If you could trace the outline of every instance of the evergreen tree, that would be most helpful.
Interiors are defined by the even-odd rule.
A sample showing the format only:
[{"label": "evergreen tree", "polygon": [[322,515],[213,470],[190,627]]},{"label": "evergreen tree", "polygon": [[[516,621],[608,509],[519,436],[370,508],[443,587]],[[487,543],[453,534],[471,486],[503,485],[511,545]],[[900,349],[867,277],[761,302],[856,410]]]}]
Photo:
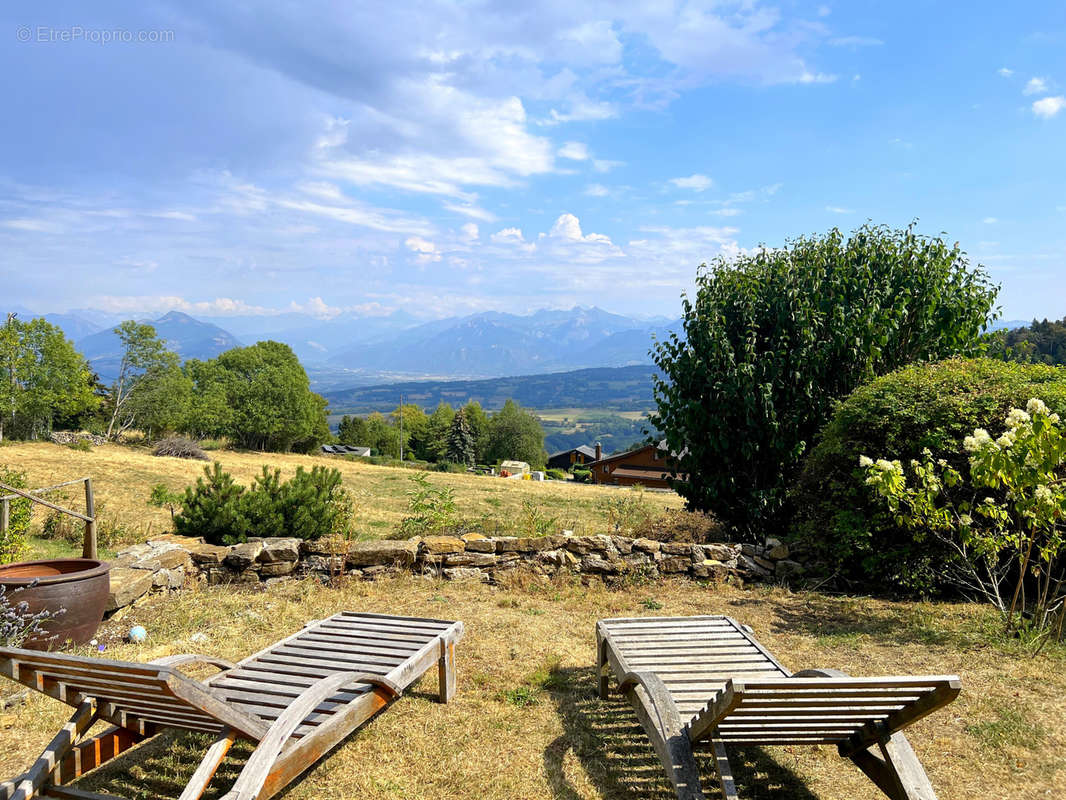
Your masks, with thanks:
[{"label": "evergreen tree", "polygon": [[449,432],[451,428],[455,413],[449,404],[441,402],[429,418],[426,433],[425,460],[436,462],[444,461],[447,457]]},{"label": "evergreen tree", "polygon": [[475,440],[473,432],[463,409],[459,409],[455,414],[448,434],[446,456],[448,461],[472,466],[475,460]]}]

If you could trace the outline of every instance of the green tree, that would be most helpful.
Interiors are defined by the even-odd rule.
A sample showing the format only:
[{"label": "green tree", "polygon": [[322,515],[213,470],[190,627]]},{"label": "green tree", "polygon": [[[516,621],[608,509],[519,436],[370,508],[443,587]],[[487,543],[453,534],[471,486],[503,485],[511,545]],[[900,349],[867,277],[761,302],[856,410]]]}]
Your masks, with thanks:
[{"label": "green tree", "polygon": [[475,440],[473,432],[463,409],[459,409],[454,415],[448,434],[446,455],[447,461],[471,466],[475,461]]},{"label": "green tree", "polygon": [[65,337],[60,329],[39,317],[23,322],[10,313],[0,331],[0,442],[4,436],[34,438],[49,433],[54,419],[74,416],[95,408],[99,400],[92,391],[91,372],[84,358]]},{"label": "green tree", "polygon": [[373,446],[368,444],[370,440],[366,420],[361,417],[344,415],[340,421],[338,427],[337,439],[339,443],[354,446]]},{"label": "green tree", "polygon": [[188,404],[186,417],[183,427],[183,431],[197,438],[227,436],[233,430],[234,410],[229,404],[225,371],[216,359],[205,361],[190,359],[182,368],[192,384],[193,390]]},{"label": "green tree", "polygon": [[490,418],[489,426],[487,456],[490,461],[496,462],[509,459],[524,461],[535,467],[542,466],[548,457],[544,450],[544,432],[539,420],[536,416],[524,410],[513,399],[508,399],[503,407]]},{"label": "green tree", "polygon": [[440,462],[446,459],[448,447],[448,438],[455,412],[448,403],[441,402],[429,417],[426,430],[425,460],[436,462]]},{"label": "green tree", "polygon": [[829,416],[834,403],[870,379],[916,360],[931,360],[977,351],[998,290],[981,267],[971,269],[963,251],[939,239],[918,236],[912,225],[902,231],[867,224],[846,238],[836,229],[821,237],[799,238],[778,249],[764,249],[700,268],[695,299],[683,298],[683,332],[657,344],[652,354],[660,372],[655,385],[657,409],[648,422],[664,434],[671,451],[681,453],[677,471],[688,479],[674,484],[693,510],[711,511],[740,531],[756,535],[785,515],[786,494],[803,458]]},{"label": "green tree", "polygon": [[111,413],[106,435],[110,438],[132,427],[138,420],[138,412],[144,412],[147,406],[139,401],[138,395],[151,393],[153,382],[170,375],[179,363],[177,355],[167,349],[164,341],[157,336],[153,326],[128,319],[113,330],[121,341],[122,353],[118,376],[112,386],[109,401]]},{"label": "green tree", "polygon": [[239,446],[253,449],[285,452],[296,446],[303,450],[314,449],[318,440],[328,438],[328,427],[325,421],[325,401],[310,390],[308,377],[296,356],[287,345],[267,340],[248,347],[232,349],[221,354],[207,367],[199,368],[203,384],[198,381],[195,391],[218,392],[225,396],[229,411],[225,433]]},{"label": "green tree", "polygon": [[462,409],[470,426],[475,445],[475,463],[483,463],[487,458],[489,426],[489,420],[488,416],[477,401],[469,401]]},{"label": "green tree", "polygon": [[421,407],[415,404],[404,404],[395,409],[390,416],[390,423],[397,428],[398,434],[401,430],[400,421],[402,416],[402,432],[405,457],[413,456],[418,459],[427,459],[427,433],[429,422],[429,418]]},{"label": "green tree", "polygon": [[375,412],[366,417],[367,441],[362,443],[371,447],[375,454],[391,457],[398,458],[400,453],[400,442],[398,428],[394,426],[379,412]]},{"label": "green tree", "polygon": [[183,430],[188,421],[192,403],[193,382],[178,364],[176,355],[170,353],[164,364],[152,366],[143,375],[136,390],[127,404],[126,413],[151,440],[174,430]]}]

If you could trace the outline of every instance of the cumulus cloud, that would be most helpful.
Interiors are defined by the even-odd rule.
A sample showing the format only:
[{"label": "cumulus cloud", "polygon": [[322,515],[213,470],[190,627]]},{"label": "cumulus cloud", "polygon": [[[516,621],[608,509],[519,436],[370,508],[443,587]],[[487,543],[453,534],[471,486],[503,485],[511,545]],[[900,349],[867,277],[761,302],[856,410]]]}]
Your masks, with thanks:
[{"label": "cumulus cloud", "polygon": [[593,197],[604,197],[610,195],[610,190],[602,184],[596,183],[587,186],[584,192],[585,195]]},{"label": "cumulus cloud", "polygon": [[1063,110],[1066,106],[1066,97],[1060,95],[1047,97],[1037,101],[1032,104],[1032,110],[1035,115],[1047,119],[1055,116]]},{"label": "cumulus cloud", "polygon": [[697,173],[686,177],[679,177],[670,179],[670,183],[679,188],[686,189],[690,189],[698,192],[702,192],[713,186],[713,180],[706,175]]},{"label": "cumulus cloud", "polygon": [[1049,90],[1048,82],[1046,78],[1038,77],[1032,77],[1026,84],[1023,90],[1023,95],[1046,94]]},{"label": "cumulus cloud", "polygon": [[997,70],[997,72],[1000,76],[1006,78],[1013,76],[1014,72],[1013,70],[1006,67],[1002,67]]},{"label": "cumulus cloud", "polygon": [[558,157],[573,160],[582,161],[590,159],[587,147],[584,143],[573,141],[569,141],[560,147],[557,152]]},{"label": "cumulus cloud", "polygon": [[837,214],[841,214],[846,215],[855,213],[854,209],[839,206],[827,205],[825,208],[825,210],[831,213]]},{"label": "cumulus cloud", "polygon": [[442,256],[436,245],[431,241],[422,238],[418,236],[413,236],[408,238],[404,241],[404,245],[411,251],[416,254],[416,261],[421,264],[440,261]]}]

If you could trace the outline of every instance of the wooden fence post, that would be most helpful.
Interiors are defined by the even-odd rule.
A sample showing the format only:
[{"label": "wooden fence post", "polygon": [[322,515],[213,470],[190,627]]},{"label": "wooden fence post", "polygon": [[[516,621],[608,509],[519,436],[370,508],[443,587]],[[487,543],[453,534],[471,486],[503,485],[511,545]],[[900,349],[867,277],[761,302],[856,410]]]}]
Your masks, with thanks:
[{"label": "wooden fence post", "polygon": [[97,559],[97,534],[94,503],[94,498],[91,477],[85,477],[85,493],[86,515],[89,519],[85,523],[82,558]]},{"label": "wooden fence post", "polygon": [[0,503],[0,538],[6,533],[10,523],[10,501],[4,498]]}]

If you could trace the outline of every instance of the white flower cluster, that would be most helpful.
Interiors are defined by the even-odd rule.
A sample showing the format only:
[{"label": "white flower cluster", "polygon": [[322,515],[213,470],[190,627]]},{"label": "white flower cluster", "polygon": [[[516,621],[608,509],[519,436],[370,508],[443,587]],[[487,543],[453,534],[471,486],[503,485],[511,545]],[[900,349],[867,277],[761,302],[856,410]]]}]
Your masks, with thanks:
[{"label": "white flower cluster", "polygon": [[1008,428],[1016,429],[1022,425],[1031,422],[1030,414],[1024,410],[1015,408],[1010,411],[1007,416],[1005,421]]},{"label": "white flower cluster", "polygon": [[1027,402],[1026,411],[1031,415],[1048,415],[1048,409],[1045,403],[1041,400],[1037,398],[1032,398]]},{"label": "white flower cluster", "polygon": [[969,452],[975,452],[991,441],[991,437],[987,430],[982,428],[977,428],[972,436],[968,436],[964,438],[963,443],[964,448]]}]

